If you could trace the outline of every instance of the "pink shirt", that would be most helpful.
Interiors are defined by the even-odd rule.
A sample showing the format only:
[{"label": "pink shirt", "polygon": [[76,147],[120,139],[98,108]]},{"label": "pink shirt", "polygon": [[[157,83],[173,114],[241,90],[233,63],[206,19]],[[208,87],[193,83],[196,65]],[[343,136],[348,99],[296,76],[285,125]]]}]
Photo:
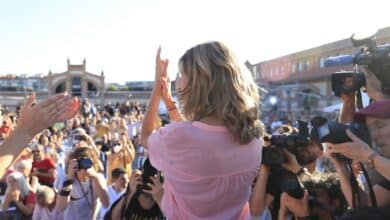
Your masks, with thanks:
[{"label": "pink shirt", "polygon": [[152,165],[164,172],[165,179],[164,188],[164,194],[162,200],[162,211],[169,220],[184,219],[196,220],[201,219],[249,219],[249,207],[248,202],[251,191],[251,185],[257,173],[261,160],[261,142],[257,139],[252,140],[248,145],[240,145],[224,126],[213,126],[198,122],[180,122],[167,125],[151,135],[148,140],[149,154]]}]

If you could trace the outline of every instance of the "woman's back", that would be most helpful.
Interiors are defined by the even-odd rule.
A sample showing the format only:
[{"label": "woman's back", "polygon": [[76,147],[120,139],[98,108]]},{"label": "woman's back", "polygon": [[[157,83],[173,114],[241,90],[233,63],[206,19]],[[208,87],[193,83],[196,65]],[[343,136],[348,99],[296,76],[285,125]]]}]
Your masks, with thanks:
[{"label": "woman's back", "polygon": [[250,196],[250,187],[260,165],[261,153],[261,142],[254,138],[248,145],[241,145],[237,142],[225,126],[213,126],[200,122],[182,122],[170,124],[150,136],[148,141],[150,160],[155,167],[163,171],[165,176],[164,195],[162,201],[162,210],[169,219],[239,219],[246,218],[249,214],[247,203]]}]

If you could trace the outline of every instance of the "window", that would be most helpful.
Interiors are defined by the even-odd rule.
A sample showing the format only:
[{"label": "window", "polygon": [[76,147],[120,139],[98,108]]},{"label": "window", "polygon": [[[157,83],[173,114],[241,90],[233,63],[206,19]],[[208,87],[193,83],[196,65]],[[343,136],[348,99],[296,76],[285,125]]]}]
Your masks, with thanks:
[{"label": "window", "polygon": [[303,68],[303,64],[304,63],[300,62],[298,68],[298,72],[302,72]]},{"label": "window", "polygon": [[308,71],[309,70],[310,62],[311,61],[307,61],[305,62],[304,63],[304,68],[303,66],[304,71]]},{"label": "window", "polygon": [[323,57],[320,57],[319,64],[320,64],[320,68],[324,68],[324,64],[325,60]]},{"label": "window", "polygon": [[81,96],[81,77],[73,77],[72,80],[72,95],[75,96]]},{"label": "window", "polygon": [[291,68],[291,72],[294,73],[295,73],[296,69],[296,64],[294,63],[292,63]]}]

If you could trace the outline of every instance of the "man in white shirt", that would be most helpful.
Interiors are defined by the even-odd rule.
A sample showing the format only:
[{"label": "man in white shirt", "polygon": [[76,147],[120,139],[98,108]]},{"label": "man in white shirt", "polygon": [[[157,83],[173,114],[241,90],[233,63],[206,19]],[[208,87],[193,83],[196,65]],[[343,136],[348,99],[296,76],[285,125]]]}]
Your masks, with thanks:
[{"label": "man in white shirt", "polygon": [[129,180],[128,174],[126,172],[123,168],[117,168],[111,171],[113,183],[109,186],[107,192],[108,190],[109,199],[110,201],[109,206],[107,209],[103,208],[101,208],[98,218],[99,219],[103,220],[106,213],[111,207],[114,202],[122,195],[126,192],[126,190]]}]

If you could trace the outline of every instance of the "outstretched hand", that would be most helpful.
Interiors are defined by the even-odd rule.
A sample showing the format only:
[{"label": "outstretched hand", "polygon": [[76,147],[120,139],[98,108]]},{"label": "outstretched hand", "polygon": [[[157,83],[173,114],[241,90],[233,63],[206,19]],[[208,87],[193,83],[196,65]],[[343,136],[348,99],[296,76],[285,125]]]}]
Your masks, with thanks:
[{"label": "outstretched hand", "polygon": [[20,116],[17,127],[20,131],[24,132],[30,136],[31,138],[38,133],[44,129],[49,127],[55,123],[67,120],[73,117],[77,114],[80,104],[79,100],[76,98],[71,98],[67,93],[63,93],[56,95],[50,97],[35,105],[36,97],[35,92],[26,99],[25,103],[21,109]]}]

